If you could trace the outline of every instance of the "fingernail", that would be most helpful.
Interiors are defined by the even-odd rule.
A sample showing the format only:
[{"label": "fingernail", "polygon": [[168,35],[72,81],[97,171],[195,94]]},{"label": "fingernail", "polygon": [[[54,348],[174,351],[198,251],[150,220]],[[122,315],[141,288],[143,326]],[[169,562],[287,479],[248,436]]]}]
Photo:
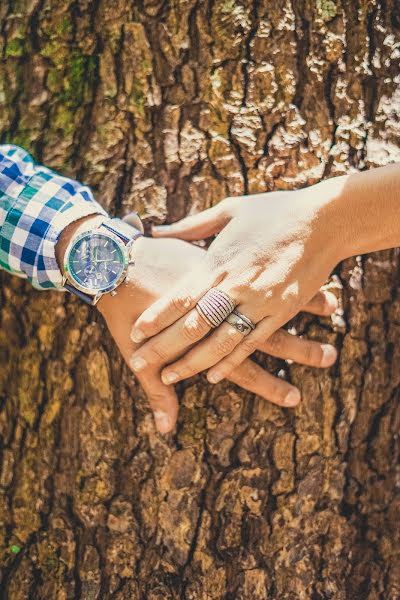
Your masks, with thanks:
[{"label": "fingernail", "polygon": [[130,361],[130,365],[133,371],[137,372],[143,370],[147,365],[147,364],[146,360],[141,357],[135,357]]},{"label": "fingernail", "polygon": [[139,329],[135,328],[133,328],[131,334],[131,338],[134,342],[138,343],[142,342],[145,338],[145,336],[143,332]]},{"label": "fingernail", "polygon": [[298,404],[300,400],[300,394],[298,390],[291,390],[287,395],[284,400],[284,406],[292,407]]},{"label": "fingernail", "polygon": [[217,384],[219,382],[223,379],[223,376],[221,374],[217,373],[211,373],[207,375],[207,377],[208,381],[213,384]]},{"label": "fingernail", "polygon": [[167,373],[162,373],[161,377],[164,384],[171,384],[177,381],[179,378],[178,374],[174,372],[165,372]]},{"label": "fingernail", "polygon": [[336,361],[337,355],[337,350],[332,345],[328,344],[323,344],[322,347],[322,358],[321,363],[322,367],[326,367],[330,366]]},{"label": "fingernail", "polygon": [[169,415],[163,411],[154,411],[154,413],[155,423],[157,428],[160,433],[166,433],[170,431],[171,427],[171,423]]}]

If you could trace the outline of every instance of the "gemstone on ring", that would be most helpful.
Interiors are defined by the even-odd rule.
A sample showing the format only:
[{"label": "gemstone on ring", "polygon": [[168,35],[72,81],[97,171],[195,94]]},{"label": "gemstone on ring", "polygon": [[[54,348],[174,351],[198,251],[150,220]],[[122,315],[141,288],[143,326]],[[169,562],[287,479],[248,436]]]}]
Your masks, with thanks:
[{"label": "gemstone on ring", "polygon": [[210,327],[214,328],[218,327],[235,308],[235,304],[232,298],[225,292],[216,288],[212,288],[196,303],[196,308],[199,313],[206,321]]}]

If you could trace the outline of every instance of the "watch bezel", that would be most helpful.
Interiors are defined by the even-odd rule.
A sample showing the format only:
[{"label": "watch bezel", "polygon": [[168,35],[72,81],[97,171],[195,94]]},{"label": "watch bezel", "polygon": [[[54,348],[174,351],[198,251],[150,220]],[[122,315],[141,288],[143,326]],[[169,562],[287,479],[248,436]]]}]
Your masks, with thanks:
[{"label": "watch bezel", "polygon": [[[69,242],[64,255],[64,261],[63,265],[64,271],[64,278],[73,286],[77,289],[94,297],[99,296],[112,291],[118,287],[126,277],[128,268],[129,266],[130,244],[125,245],[117,235],[107,231],[97,229],[79,233]],[[78,283],[72,275],[69,268],[69,260],[71,252],[77,243],[84,238],[94,236],[100,235],[115,242],[121,250],[123,257],[123,267],[120,276],[111,284],[105,288],[97,289],[89,288]]]}]

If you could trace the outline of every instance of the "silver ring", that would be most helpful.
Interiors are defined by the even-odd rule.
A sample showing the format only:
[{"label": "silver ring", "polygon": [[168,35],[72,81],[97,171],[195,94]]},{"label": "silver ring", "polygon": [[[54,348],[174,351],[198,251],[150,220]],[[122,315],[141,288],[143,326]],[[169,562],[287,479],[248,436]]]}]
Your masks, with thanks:
[{"label": "silver ring", "polygon": [[255,329],[255,324],[247,317],[243,314],[235,310],[226,317],[225,321],[234,327],[238,331],[245,336],[249,334],[253,330]]},{"label": "silver ring", "polygon": [[232,298],[226,293],[216,288],[212,288],[196,303],[196,308],[201,316],[203,317],[210,327],[215,328],[219,326],[235,308],[235,304]]}]

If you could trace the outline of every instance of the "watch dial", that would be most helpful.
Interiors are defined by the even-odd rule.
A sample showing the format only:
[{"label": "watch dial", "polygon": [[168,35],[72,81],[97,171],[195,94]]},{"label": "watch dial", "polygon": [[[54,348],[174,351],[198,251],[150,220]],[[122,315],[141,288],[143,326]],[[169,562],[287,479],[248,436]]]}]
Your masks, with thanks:
[{"label": "watch dial", "polygon": [[90,233],[76,242],[71,251],[68,259],[69,271],[74,280],[81,286],[88,289],[101,291],[111,287],[120,277],[124,269],[125,261],[123,252],[117,243],[111,238],[105,235]]}]

